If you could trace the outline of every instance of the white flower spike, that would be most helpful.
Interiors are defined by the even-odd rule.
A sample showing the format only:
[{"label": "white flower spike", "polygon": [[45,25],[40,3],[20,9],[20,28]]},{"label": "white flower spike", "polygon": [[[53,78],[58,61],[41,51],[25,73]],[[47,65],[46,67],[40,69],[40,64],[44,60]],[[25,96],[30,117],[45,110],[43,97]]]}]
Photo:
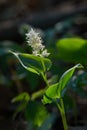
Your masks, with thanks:
[{"label": "white flower spike", "polygon": [[33,52],[33,56],[34,55],[42,57],[48,57],[50,53],[47,52],[47,48],[46,50],[44,45],[42,45],[42,40],[39,34],[40,33],[35,32],[31,27],[31,29],[26,35],[27,42],[30,47],[31,45],[31,47],[33,51],[32,54]]}]

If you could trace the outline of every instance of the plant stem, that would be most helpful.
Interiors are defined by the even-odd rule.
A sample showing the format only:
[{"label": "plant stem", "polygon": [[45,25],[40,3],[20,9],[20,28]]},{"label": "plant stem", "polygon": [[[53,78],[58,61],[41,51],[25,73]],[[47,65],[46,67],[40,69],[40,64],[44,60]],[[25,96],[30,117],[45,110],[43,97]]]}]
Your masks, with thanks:
[{"label": "plant stem", "polygon": [[63,124],[64,130],[68,130],[67,122],[65,112],[63,100],[64,99],[60,98],[60,103],[59,105],[57,101],[56,103],[57,107],[59,110],[60,111]]},{"label": "plant stem", "polygon": [[64,105],[62,97],[60,100],[61,106],[62,108],[60,112],[61,114],[63,124],[64,128],[64,130],[68,130],[67,122],[65,112]]},{"label": "plant stem", "polygon": [[49,86],[49,84],[47,78],[46,73],[44,73],[46,74],[42,73],[42,76],[48,88]]},{"label": "plant stem", "polygon": [[48,88],[49,86],[49,85],[46,74],[46,68],[43,60],[41,59],[42,64],[43,68],[43,72],[41,74],[47,86]]}]

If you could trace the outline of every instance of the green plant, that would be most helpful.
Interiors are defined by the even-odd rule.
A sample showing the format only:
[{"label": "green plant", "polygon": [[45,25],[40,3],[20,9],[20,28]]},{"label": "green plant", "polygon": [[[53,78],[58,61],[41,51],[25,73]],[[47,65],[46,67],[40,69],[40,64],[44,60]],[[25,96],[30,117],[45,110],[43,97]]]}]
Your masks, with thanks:
[{"label": "green plant", "polygon": [[[46,84],[46,85],[45,89],[41,90],[40,90],[37,92],[36,92],[30,96],[27,96],[25,93],[15,98],[14,101],[23,100],[24,102],[24,98],[26,101],[33,100],[42,95],[43,95],[43,99],[42,100],[43,104],[49,104],[53,102],[55,103],[61,114],[62,119],[64,128],[64,130],[68,130],[67,122],[66,119],[64,106],[63,99],[64,93],[66,92],[67,88],[66,86],[68,82],[72,76],[76,68],[82,68],[82,65],[80,64],[78,64],[73,67],[65,72],[61,77],[58,83],[57,83],[50,85],[47,78],[46,72],[50,69],[52,64],[50,59],[48,58],[47,58],[49,54],[45,48],[44,44],[43,46],[41,38],[38,33],[36,33],[32,28],[29,33],[26,34],[27,41],[29,46],[31,46],[32,50],[32,54],[24,53],[19,53],[11,51],[10,51],[13,55],[17,56],[16,57],[24,68],[29,71],[38,75],[42,77]],[[23,95],[23,99],[22,97]],[[26,98],[27,97],[29,98]],[[24,109],[24,106],[23,107]]]}]

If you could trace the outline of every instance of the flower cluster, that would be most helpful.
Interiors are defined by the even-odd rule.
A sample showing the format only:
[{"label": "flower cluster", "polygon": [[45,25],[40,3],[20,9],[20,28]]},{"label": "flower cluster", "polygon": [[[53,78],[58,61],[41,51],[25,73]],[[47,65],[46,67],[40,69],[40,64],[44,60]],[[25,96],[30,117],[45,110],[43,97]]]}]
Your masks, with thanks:
[{"label": "flower cluster", "polygon": [[32,50],[33,55],[40,56],[41,57],[45,57],[49,56],[50,53],[47,52],[47,48],[46,50],[44,45],[42,45],[42,40],[39,34],[40,33],[35,32],[31,27],[31,29],[26,35],[28,45],[31,46],[31,47],[33,51]]}]

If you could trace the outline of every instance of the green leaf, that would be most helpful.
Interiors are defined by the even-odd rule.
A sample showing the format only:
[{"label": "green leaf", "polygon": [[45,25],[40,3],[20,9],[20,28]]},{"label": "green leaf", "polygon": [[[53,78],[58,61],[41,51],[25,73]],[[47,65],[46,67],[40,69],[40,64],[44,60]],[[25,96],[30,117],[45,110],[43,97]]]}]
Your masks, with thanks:
[{"label": "green leaf", "polygon": [[30,97],[28,93],[24,92],[20,94],[12,99],[13,104],[14,102],[25,101],[29,101]]},{"label": "green leaf", "polygon": [[87,55],[87,40],[79,38],[64,38],[60,40],[58,40],[56,46],[57,44],[58,54],[58,58],[62,59],[62,60],[70,62],[75,63],[87,64],[87,59],[86,61]]},{"label": "green leaf", "polygon": [[61,77],[59,81],[59,84],[58,91],[60,91],[60,97],[63,90],[66,86],[66,85],[72,76],[76,68],[82,68],[84,67],[80,64],[78,64],[76,65],[65,72]]},{"label": "green leaf", "polygon": [[40,127],[43,123],[49,116],[49,114],[46,109],[43,105],[42,103],[35,101],[30,101],[26,109],[25,114],[26,120],[30,122],[31,120],[33,123],[33,125],[38,126]]},{"label": "green leaf", "polygon": [[43,123],[37,130],[51,130],[52,127],[56,119],[56,115],[57,114],[54,113],[50,114],[50,115]]},{"label": "green leaf", "polygon": [[46,91],[43,97],[42,103],[43,102],[44,104],[51,103],[52,103],[52,101],[58,98],[61,98],[63,91],[66,87],[66,85],[72,76],[76,68],[80,68],[84,67],[80,64],[78,64],[76,65],[70,69],[65,72],[61,77],[59,81],[59,83],[57,83],[49,87]]},{"label": "green leaf", "polygon": [[41,57],[35,56],[31,54],[21,53],[16,53],[12,51],[9,51],[16,56],[23,67],[29,71],[37,74],[41,74],[41,73],[50,69],[51,65],[51,63],[50,59]]},{"label": "green leaf", "polygon": [[42,100],[43,104],[52,103],[53,100],[60,97],[57,96],[60,94],[57,94],[58,84],[57,82],[56,84],[49,86],[49,87],[46,91],[44,95]]}]

